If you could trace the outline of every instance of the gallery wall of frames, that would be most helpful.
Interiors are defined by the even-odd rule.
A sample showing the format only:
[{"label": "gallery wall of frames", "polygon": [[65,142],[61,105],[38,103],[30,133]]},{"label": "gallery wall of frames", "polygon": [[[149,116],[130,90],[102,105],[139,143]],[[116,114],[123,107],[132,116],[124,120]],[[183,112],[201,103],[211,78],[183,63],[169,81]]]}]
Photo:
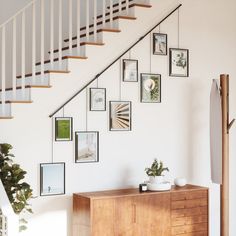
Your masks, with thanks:
[{"label": "gallery wall of frames", "polygon": [[[178,47],[176,48],[169,47],[168,42],[168,35],[165,33],[161,33],[159,27],[159,32],[152,32],[146,42],[149,53],[150,72],[140,71],[139,60],[133,56],[131,50],[112,67],[118,66],[118,74],[119,81],[112,86],[116,86],[119,94],[117,100],[108,100],[107,95],[108,91],[103,82],[103,88],[99,84],[99,79],[84,91],[80,96],[85,96],[84,105],[85,110],[80,111],[81,116],[85,116],[85,126],[83,130],[78,130],[74,128],[74,117],[67,116],[65,113],[66,108],[63,108],[60,114],[52,118],[53,132],[52,137],[54,143],[67,142],[73,142],[74,152],[74,164],[93,163],[99,162],[102,157],[99,156],[99,143],[102,138],[99,134],[99,130],[92,130],[88,129],[88,114],[91,116],[96,113],[107,113],[108,119],[103,122],[107,122],[108,132],[115,132],[128,132],[136,128],[132,126],[132,101],[127,101],[122,98],[122,91],[126,85],[132,86],[136,86],[137,90],[138,98],[139,103],[147,104],[152,104],[157,107],[162,101],[162,75],[157,73],[152,73],[152,61],[153,57],[166,57],[168,64],[168,74],[164,76],[169,76],[170,78],[189,77],[189,50]],[[52,156],[52,163],[40,163],[40,195],[43,196],[65,194],[65,162],[54,162]]]}]

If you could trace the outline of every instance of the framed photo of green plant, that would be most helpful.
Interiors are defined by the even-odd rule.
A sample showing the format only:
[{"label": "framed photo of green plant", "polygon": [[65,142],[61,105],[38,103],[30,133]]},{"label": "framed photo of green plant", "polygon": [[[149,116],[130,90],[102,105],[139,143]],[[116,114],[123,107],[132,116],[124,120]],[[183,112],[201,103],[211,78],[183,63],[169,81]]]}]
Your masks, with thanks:
[{"label": "framed photo of green plant", "polygon": [[72,139],[73,121],[72,117],[56,117],[55,120],[55,141],[71,141]]},{"label": "framed photo of green plant", "polygon": [[63,162],[59,162],[57,163],[41,163],[40,166],[40,196],[59,195],[61,195],[65,194],[65,163]]},{"label": "framed photo of green plant", "polygon": [[169,75],[175,77],[188,77],[189,75],[189,51],[188,49],[170,48],[169,51]]},{"label": "framed photo of green plant", "polygon": [[155,74],[143,73],[141,74],[140,83],[140,96],[141,94],[140,102],[143,103],[160,103],[161,101],[161,75],[159,74]]}]

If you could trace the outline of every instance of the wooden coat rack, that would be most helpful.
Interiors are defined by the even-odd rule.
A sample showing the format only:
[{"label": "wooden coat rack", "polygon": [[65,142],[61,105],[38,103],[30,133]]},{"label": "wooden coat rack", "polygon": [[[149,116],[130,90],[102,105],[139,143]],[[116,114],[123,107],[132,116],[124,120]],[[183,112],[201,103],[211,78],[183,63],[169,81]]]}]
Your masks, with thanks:
[{"label": "wooden coat rack", "polygon": [[225,74],[221,74],[223,75],[220,75],[220,87],[221,95],[222,117],[222,183],[220,187],[221,193],[221,236],[229,236],[229,131],[233,124],[235,120],[234,118],[229,124],[229,75]]}]

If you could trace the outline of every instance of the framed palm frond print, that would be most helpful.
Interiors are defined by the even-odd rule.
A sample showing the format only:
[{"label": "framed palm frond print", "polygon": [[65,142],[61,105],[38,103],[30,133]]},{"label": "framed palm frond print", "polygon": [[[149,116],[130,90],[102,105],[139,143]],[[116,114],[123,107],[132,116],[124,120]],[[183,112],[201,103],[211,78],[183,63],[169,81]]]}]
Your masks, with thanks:
[{"label": "framed palm frond print", "polygon": [[131,129],[131,102],[129,101],[110,101],[110,119],[109,117],[110,122],[109,127],[110,131],[130,131]]},{"label": "framed palm frond print", "polygon": [[138,80],[138,60],[128,59],[123,59],[123,81],[126,82],[137,82]]},{"label": "framed palm frond print", "polygon": [[65,165],[64,161],[59,163],[44,163],[40,164],[40,196],[59,195],[65,194]]},{"label": "framed palm frond print", "polygon": [[72,117],[56,117],[55,120],[55,141],[71,141],[72,139],[72,134],[73,124]]},{"label": "framed palm frond print", "polygon": [[79,131],[75,132],[75,163],[79,163],[98,162],[99,160],[99,132],[95,131]]},{"label": "framed palm frond print", "polygon": [[90,111],[106,111],[106,89],[104,88],[90,88]]},{"label": "framed palm frond print", "polygon": [[175,77],[188,77],[189,75],[189,51],[188,49],[170,48],[169,59],[169,75]]},{"label": "framed palm frond print", "polygon": [[140,102],[143,103],[160,103],[161,101],[161,75],[159,74],[153,74],[143,73],[141,74],[140,83],[140,96],[141,94]]},{"label": "framed palm frond print", "polygon": [[167,34],[157,33],[153,33],[153,54],[156,55],[167,55]]}]

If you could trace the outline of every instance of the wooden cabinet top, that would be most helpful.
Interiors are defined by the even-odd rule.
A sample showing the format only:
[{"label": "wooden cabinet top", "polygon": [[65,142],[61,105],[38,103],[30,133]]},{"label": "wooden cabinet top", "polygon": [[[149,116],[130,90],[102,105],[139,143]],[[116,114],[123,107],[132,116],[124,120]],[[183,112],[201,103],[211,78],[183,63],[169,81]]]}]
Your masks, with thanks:
[{"label": "wooden cabinet top", "polygon": [[93,199],[112,198],[118,197],[133,196],[147,195],[158,194],[169,193],[184,192],[189,191],[204,190],[208,190],[208,188],[199,186],[191,185],[187,185],[183,187],[179,187],[173,186],[172,187],[170,191],[156,192],[158,191],[149,191],[140,193],[138,188],[124,189],[111,190],[103,191],[90,192],[80,193],[74,193],[74,196],[78,196]]}]

